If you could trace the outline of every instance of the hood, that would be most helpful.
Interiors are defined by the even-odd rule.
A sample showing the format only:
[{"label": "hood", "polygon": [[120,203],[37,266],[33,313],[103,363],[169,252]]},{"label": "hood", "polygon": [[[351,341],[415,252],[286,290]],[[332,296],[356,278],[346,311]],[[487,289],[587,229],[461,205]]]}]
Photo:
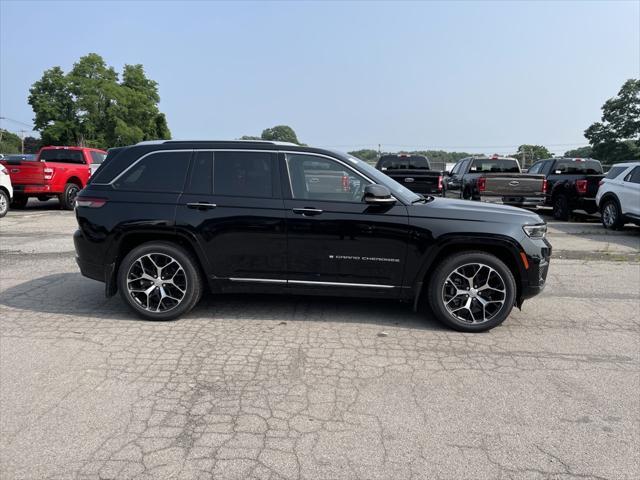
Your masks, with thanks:
[{"label": "hood", "polygon": [[487,221],[499,223],[512,223],[524,225],[547,223],[538,215],[525,209],[510,206],[480,202],[476,201],[447,199],[436,197],[433,201],[426,203],[409,206],[409,214],[412,216],[428,218],[436,218],[475,221]]}]

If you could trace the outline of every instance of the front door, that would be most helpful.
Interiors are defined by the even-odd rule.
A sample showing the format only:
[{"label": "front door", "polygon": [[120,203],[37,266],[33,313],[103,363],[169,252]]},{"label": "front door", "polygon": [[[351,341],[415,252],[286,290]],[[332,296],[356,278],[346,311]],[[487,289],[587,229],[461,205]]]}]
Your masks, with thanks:
[{"label": "front door", "polygon": [[215,279],[227,280],[239,286],[255,283],[286,284],[286,241],[284,208],[279,181],[276,153],[265,151],[217,151],[195,151],[185,193],[180,197],[176,218],[176,226],[179,231],[195,240],[206,256],[210,276]]},{"label": "front door", "polygon": [[371,182],[342,161],[319,155],[286,153],[281,156],[281,166],[285,188],[285,205],[287,228],[288,256],[287,268],[289,285],[343,291],[369,289],[384,291],[392,295],[397,294],[402,283],[408,236],[408,216],[406,207],[399,202],[393,206],[371,206],[362,201],[364,187]]}]

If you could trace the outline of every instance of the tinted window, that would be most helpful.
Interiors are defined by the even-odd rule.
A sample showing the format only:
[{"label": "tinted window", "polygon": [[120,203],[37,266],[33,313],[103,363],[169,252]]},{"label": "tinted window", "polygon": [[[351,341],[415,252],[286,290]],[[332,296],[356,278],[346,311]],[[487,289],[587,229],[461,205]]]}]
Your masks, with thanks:
[{"label": "tinted window", "polygon": [[293,199],[304,199],[353,202],[361,202],[365,185],[369,183],[362,177],[340,163],[332,160],[316,156],[287,154],[287,165],[290,177]]},{"label": "tinted window", "polygon": [[594,174],[602,174],[602,168],[599,161],[593,160],[558,160],[553,168],[553,173],[558,174],[581,174],[585,175]]},{"label": "tinted window", "polygon": [[461,167],[464,162],[464,160],[462,161],[460,161],[453,166],[455,167],[452,168],[450,173],[453,175],[458,173]]},{"label": "tinted window", "polygon": [[186,190],[188,193],[201,194],[211,194],[213,189],[213,152],[201,151],[195,153],[193,157],[189,185]]},{"label": "tinted window", "polygon": [[11,154],[9,155],[5,155],[2,159],[8,162],[9,163],[19,163],[23,161],[36,161],[37,157],[36,155],[32,154]]},{"label": "tinted window", "polygon": [[543,164],[543,162],[537,162],[539,163],[535,163],[532,167],[528,169],[528,173],[535,174],[539,173],[541,171]]},{"label": "tinted window", "polygon": [[269,152],[231,152],[217,151],[214,155],[214,171],[213,176],[214,194],[222,195],[269,198],[273,196],[273,175],[276,156]]},{"label": "tinted window", "polygon": [[142,191],[171,192],[181,192],[183,187],[187,171],[190,156],[190,152],[157,152],[143,158],[136,163],[118,179],[114,183],[115,187],[123,190]]},{"label": "tinted window", "polygon": [[91,163],[94,164],[101,164],[104,160],[106,158],[106,154],[100,152],[92,151],[90,152],[91,156]]},{"label": "tinted window", "polygon": [[635,167],[630,174],[625,177],[625,181],[632,182],[630,183],[640,184],[640,167]]},{"label": "tinted window", "polygon": [[40,154],[40,159],[51,162],[66,163],[72,163],[81,164],[85,163],[82,151],[77,150],[59,149],[50,149],[46,150],[42,150]]},{"label": "tinted window", "polygon": [[469,171],[472,172],[505,173],[520,173],[519,163],[515,160],[501,159],[473,159]]},{"label": "tinted window", "polygon": [[421,169],[428,170],[430,166],[426,157],[420,156],[384,156],[380,158],[379,166],[381,170],[410,169]]},{"label": "tinted window", "polygon": [[609,179],[613,179],[619,176],[622,172],[628,168],[629,167],[615,167],[615,166],[610,169],[605,178]]}]

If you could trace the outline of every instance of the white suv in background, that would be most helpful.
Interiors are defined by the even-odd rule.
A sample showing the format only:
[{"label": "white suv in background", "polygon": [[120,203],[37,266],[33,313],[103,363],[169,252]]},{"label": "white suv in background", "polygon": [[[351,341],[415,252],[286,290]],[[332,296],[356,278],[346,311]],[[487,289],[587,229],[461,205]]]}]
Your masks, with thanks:
[{"label": "white suv in background", "polygon": [[620,229],[625,223],[630,222],[640,225],[640,162],[632,162],[615,164],[600,183],[599,189],[596,196],[596,203],[600,210],[603,227],[610,229]]},{"label": "white suv in background", "polygon": [[9,209],[9,205],[11,201],[13,194],[13,190],[10,178],[9,173],[6,168],[2,165],[0,165],[0,218],[5,216]]}]

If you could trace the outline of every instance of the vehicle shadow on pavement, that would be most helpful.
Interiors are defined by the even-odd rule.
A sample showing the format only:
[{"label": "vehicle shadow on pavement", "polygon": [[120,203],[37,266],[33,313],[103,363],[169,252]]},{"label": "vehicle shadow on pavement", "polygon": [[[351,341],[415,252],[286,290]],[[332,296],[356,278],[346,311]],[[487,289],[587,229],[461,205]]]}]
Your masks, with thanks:
[{"label": "vehicle shadow on pavement", "polygon": [[[256,294],[211,294],[207,293],[195,309],[178,320],[183,321],[191,319],[206,320],[271,321],[297,321],[326,322],[352,324],[356,323],[426,330],[445,330],[433,317],[427,307],[422,306],[418,313],[413,312],[410,304],[393,300],[308,296]],[[140,318],[128,309],[119,297],[104,298],[104,284],[83,278],[79,273],[57,273],[28,281],[8,288],[0,294],[0,305],[19,310],[23,310],[44,314],[72,315],[77,317],[155,323]]]}]

